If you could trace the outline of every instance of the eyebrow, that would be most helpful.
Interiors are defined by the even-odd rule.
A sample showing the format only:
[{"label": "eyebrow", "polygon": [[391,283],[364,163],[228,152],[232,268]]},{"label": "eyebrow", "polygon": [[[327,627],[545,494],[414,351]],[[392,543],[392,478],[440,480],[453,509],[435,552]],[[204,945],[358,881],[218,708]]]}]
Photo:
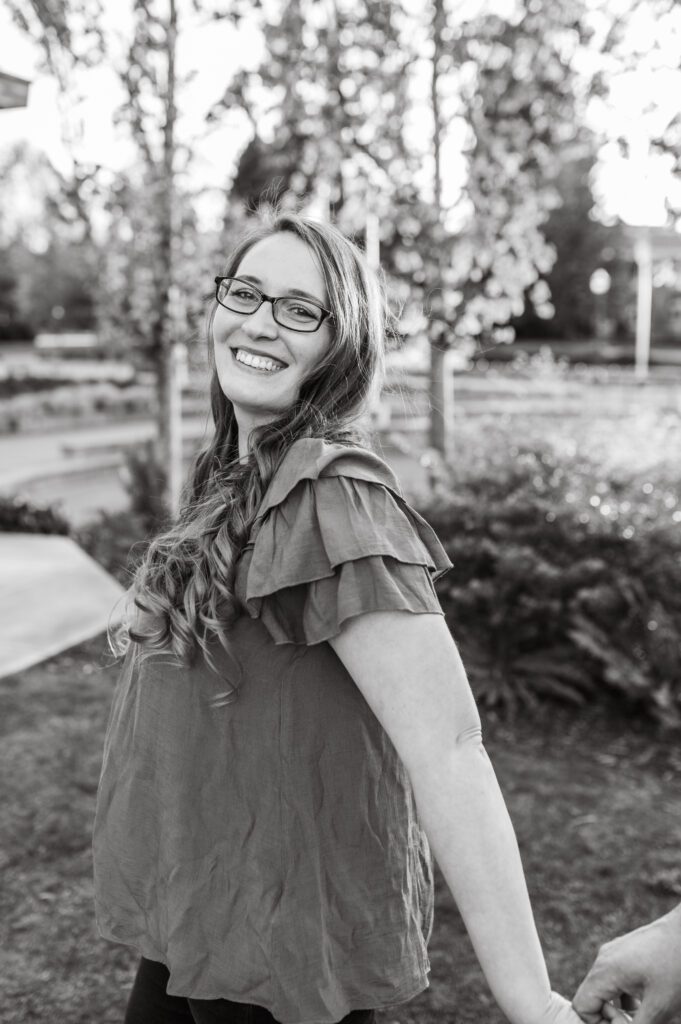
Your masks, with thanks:
[{"label": "eyebrow", "polygon": [[[302,290],[295,288],[290,288],[285,293],[286,296],[292,295],[309,299],[322,308],[324,308],[324,303],[315,296]],[[263,282],[260,279],[253,275],[245,274],[238,274],[236,275],[239,279],[251,282],[261,287]]]}]

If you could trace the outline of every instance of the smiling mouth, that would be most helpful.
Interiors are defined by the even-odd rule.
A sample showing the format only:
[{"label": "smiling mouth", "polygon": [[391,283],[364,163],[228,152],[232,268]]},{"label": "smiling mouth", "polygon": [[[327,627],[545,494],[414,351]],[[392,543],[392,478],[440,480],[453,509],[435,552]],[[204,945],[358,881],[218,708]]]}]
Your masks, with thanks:
[{"label": "smiling mouth", "polygon": [[239,348],[232,348],[231,350],[234,361],[243,366],[263,374],[271,373],[270,374],[276,373],[286,368],[288,364],[285,363],[272,357],[259,356]]}]

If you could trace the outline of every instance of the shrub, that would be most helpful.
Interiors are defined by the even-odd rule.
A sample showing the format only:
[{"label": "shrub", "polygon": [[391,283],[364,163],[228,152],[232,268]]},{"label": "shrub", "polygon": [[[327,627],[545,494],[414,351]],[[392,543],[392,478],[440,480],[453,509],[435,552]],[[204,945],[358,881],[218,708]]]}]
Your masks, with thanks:
[{"label": "shrub", "polygon": [[96,520],[78,529],[76,539],[82,548],[126,588],[130,585],[135,566],[141,558],[153,532],[144,518],[128,510],[124,512],[110,513],[101,513]]},{"label": "shrub", "polygon": [[35,503],[19,496],[0,496],[0,532],[16,532],[67,535],[71,532],[69,524],[62,514],[52,506]]},{"label": "shrub", "polygon": [[642,709],[667,728],[681,728],[681,521],[677,476],[662,464],[655,470],[631,471],[610,467],[607,473],[595,457],[567,453],[549,440],[536,439],[514,447],[483,445],[452,468],[436,463],[432,498],[424,512],[443,542],[455,567],[438,587],[449,626],[459,642],[481,704],[512,712],[550,698],[579,704],[617,697],[633,709]]},{"label": "shrub", "polygon": [[145,524],[145,528],[151,532],[157,532],[166,522],[167,517],[163,502],[163,475],[160,463],[152,442],[146,442],[134,450],[129,450],[126,454],[125,464],[122,474],[126,490],[130,498],[130,509],[134,516]]}]

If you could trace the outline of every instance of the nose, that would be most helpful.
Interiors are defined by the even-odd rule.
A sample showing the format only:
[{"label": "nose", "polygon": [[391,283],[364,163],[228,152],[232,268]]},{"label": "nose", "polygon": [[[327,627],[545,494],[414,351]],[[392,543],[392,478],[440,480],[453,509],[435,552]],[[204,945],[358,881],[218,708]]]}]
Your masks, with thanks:
[{"label": "nose", "polygon": [[278,327],[273,316],[273,307],[270,302],[264,301],[256,312],[246,317],[243,322],[241,328],[249,337],[255,337],[264,335],[268,337],[275,337],[278,331]]}]

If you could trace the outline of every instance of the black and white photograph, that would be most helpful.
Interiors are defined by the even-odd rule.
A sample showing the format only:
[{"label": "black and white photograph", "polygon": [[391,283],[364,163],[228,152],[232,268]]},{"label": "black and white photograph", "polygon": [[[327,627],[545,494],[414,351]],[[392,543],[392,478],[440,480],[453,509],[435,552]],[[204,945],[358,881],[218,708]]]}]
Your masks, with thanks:
[{"label": "black and white photograph", "polygon": [[681,1024],[681,5],[675,0],[0,0],[0,1024]]}]

